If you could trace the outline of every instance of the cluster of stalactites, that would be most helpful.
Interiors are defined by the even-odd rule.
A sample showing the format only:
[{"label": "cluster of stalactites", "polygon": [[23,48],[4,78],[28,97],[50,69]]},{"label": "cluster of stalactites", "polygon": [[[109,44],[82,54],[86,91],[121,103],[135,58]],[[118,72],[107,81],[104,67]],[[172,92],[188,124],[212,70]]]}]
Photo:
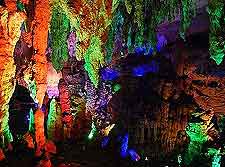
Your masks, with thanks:
[{"label": "cluster of stalactites", "polygon": [[99,80],[99,70],[106,60],[109,64],[113,59],[117,59],[125,55],[129,52],[134,52],[135,47],[144,47],[148,50],[152,48],[156,47],[156,27],[166,19],[170,21],[174,19],[176,15],[176,11],[181,7],[181,36],[184,37],[185,32],[191,24],[191,19],[195,16],[196,10],[196,0],[186,1],[188,0],[182,0],[179,5],[178,0],[166,0],[161,2],[152,0],[136,0],[133,2],[130,0],[123,1],[119,0],[108,1],[102,0],[95,2],[85,0],[77,1],[70,1],[54,0],[53,4],[51,26],[51,37],[52,53],[51,57],[54,68],[59,72],[63,67],[64,63],[68,58],[68,54],[71,57],[76,57],[79,61],[83,59],[85,60],[85,67],[93,84],[97,87]]},{"label": "cluster of stalactites", "polygon": [[[107,56],[107,61],[109,62],[113,59],[112,56],[118,55],[124,56],[127,52],[134,52],[136,47],[145,47],[148,51],[149,47],[156,48],[156,27],[165,21],[173,21],[178,14],[179,9],[181,11],[180,16],[181,20],[180,25],[180,36],[185,39],[185,33],[191,24],[192,18],[195,17],[197,8],[197,0],[184,0],[180,1],[176,0],[167,0],[163,1],[151,0],[134,0],[136,1],[128,0],[123,1],[119,0],[114,0],[112,9],[113,15],[112,22],[110,26],[110,32],[109,30],[108,40],[106,44]],[[121,50],[118,54],[117,50]]]},{"label": "cluster of stalactites", "polygon": [[70,23],[67,15],[61,12],[58,7],[53,6],[52,12],[51,27],[50,26],[51,34],[51,49],[52,47],[51,61],[56,71],[58,71],[62,70],[65,61],[66,62],[68,60],[68,56],[67,37],[69,33],[70,29]]},{"label": "cluster of stalactites", "polygon": [[225,22],[225,8],[224,1],[222,0],[215,0],[209,2],[208,12],[210,21],[210,28],[209,41],[210,47],[209,49],[211,57],[216,63],[218,65],[220,65],[222,62],[225,55],[225,28],[224,30]]},{"label": "cluster of stalactites", "polygon": [[[69,54],[71,58],[75,56],[78,61],[84,59],[86,63],[85,67],[91,80],[93,84],[97,87],[99,79],[99,70],[103,63],[104,58],[103,49],[103,45],[107,37],[108,25],[110,24],[111,14],[111,0],[106,1],[102,0],[96,2],[94,1],[80,0],[82,1],[73,1],[67,2],[69,1],[55,0],[53,2],[53,12],[52,19],[51,23],[52,53],[51,57],[54,68],[59,72],[63,67],[64,63],[68,58]],[[89,64],[93,64],[92,68]],[[97,63],[98,60],[101,63]],[[97,44],[94,43],[96,40]]]}]

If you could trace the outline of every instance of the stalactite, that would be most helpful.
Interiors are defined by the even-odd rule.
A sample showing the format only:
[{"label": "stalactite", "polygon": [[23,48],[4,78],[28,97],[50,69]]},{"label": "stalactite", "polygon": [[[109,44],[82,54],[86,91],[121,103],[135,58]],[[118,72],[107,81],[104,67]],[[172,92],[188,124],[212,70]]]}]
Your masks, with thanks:
[{"label": "stalactite", "polygon": [[14,62],[13,54],[15,46],[20,36],[20,28],[25,19],[26,18],[24,13],[22,12],[16,12],[16,0],[12,0],[14,1],[5,1],[6,7],[6,8],[0,6],[0,47],[1,45],[0,52],[0,77],[1,75],[0,84],[0,116],[1,122],[0,127],[0,131],[3,142],[3,147],[7,146],[7,144],[13,140],[9,129],[8,122],[8,118],[9,114],[8,111],[9,107],[8,104],[12,95],[14,91],[15,85],[15,80],[14,80],[16,69]]},{"label": "stalactite", "polygon": [[128,35],[127,39],[128,37],[127,42],[128,52],[131,53],[132,53],[133,49],[132,38],[132,31],[131,26],[128,31]]},{"label": "stalactite", "polygon": [[221,167],[221,161],[222,155],[225,153],[221,151],[221,148],[218,149],[214,148],[209,148],[208,151],[208,156],[211,156],[212,158],[212,167]]},{"label": "stalactite", "polygon": [[52,47],[52,51],[51,60],[54,67],[57,71],[63,70],[62,69],[65,61],[66,62],[68,59],[69,54],[68,51],[67,42],[66,42],[68,37],[70,28],[70,24],[68,16],[61,12],[60,12],[59,8],[53,6],[52,18],[51,23],[51,28]]},{"label": "stalactite", "polygon": [[131,14],[132,8],[132,4],[131,0],[125,0],[125,4],[126,8],[128,14]]},{"label": "stalactite", "polygon": [[44,128],[44,115],[43,111],[41,111],[40,107],[42,106],[43,100],[46,92],[47,86],[47,60],[45,55],[48,42],[48,33],[50,18],[50,5],[49,0],[36,0],[35,7],[35,12],[33,24],[32,28],[33,36],[33,42],[34,52],[33,59],[35,63],[34,65],[35,71],[34,77],[36,82],[37,92],[37,99],[39,107],[35,114],[35,133],[36,137],[37,149],[36,155],[38,156],[41,154],[41,150],[43,149],[45,141]]},{"label": "stalactite", "polygon": [[181,38],[185,39],[185,34],[187,30],[191,24],[193,16],[194,17],[195,17],[196,11],[197,7],[196,9],[196,5],[195,1],[197,0],[182,0],[181,3],[181,17],[180,30],[180,34]]},{"label": "stalactite", "polygon": [[[111,22],[109,29],[110,27],[108,34],[108,38],[106,44],[106,49],[107,53],[106,56],[106,60],[108,63],[112,61],[113,57],[112,57],[114,52],[117,50],[119,50],[120,51],[121,47],[116,46],[116,40],[121,42],[122,40],[122,30],[123,20],[124,22],[123,14],[120,8],[118,7],[120,2],[116,2],[118,3],[118,6],[113,10],[113,14],[112,23]],[[119,53],[120,55],[120,52],[117,53],[117,54]],[[117,39],[116,37],[117,34]]]},{"label": "stalactite", "polygon": [[99,81],[99,70],[104,64],[104,56],[102,52],[101,43],[100,39],[97,37],[93,36],[91,39],[90,46],[87,50],[84,55],[85,59],[85,68],[89,75],[90,79],[96,88],[97,88]]},{"label": "stalactite", "polygon": [[75,57],[76,53],[76,48],[77,40],[76,33],[72,31],[71,33],[70,31],[70,33],[67,40],[68,50],[69,54],[71,58]]},{"label": "stalactite", "polygon": [[137,47],[141,47],[143,45],[144,39],[144,5],[143,0],[135,0],[135,8],[134,17],[135,21],[133,22],[137,23],[138,30],[135,37],[135,46]]},{"label": "stalactite", "polygon": [[[102,48],[102,44],[106,39],[108,28],[108,27],[111,23],[111,20],[110,5],[108,5],[110,1],[106,3],[106,2],[102,0],[98,1],[90,2],[86,0],[79,1],[81,2],[75,1],[71,2],[71,6],[75,8],[74,12],[77,17],[79,18],[80,22],[79,27],[76,28],[76,33],[78,42],[76,46],[76,56],[77,60],[80,60],[85,59],[86,65],[85,63],[85,68],[88,72],[88,74],[95,86],[97,86],[98,82],[98,71],[102,64],[104,60],[104,56]],[[93,64],[95,64],[95,71],[90,65],[90,64],[89,60],[93,60]],[[98,52],[98,55],[91,54],[94,48],[96,49],[95,53]],[[99,66],[96,63],[96,61],[100,61]],[[84,14],[82,15],[86,17],[79,17],[80,14]],[[93,43],[94,40],[97,43]]]},{"label": "stalactite", "polygon": [[112,3],[112,12],[116,11],[116,10],[121,2],[121,0],[113,0]]},{"label": "stalactite", "polygon": [[82,137],[88,133],[89,129],[89,119],[86,114],[85,116],[86,107],[85,109],[86,102],[84,98],[79,96],[73,96],[71,99],[71,105],[74,118],[75,117],[73,125],[72,134],[73,134],[73,138],[78,140],[82,139]]},{"label": "stalactite", "polygon": [[224,28],[225,24],[225,19],[224,21],[225,15],[225,6],[223,1],[221,0],[215,0],[209,2],[208,12],[210,21],[210,28],[209,41],[210,47],[209,49],[211,57],[216,63],[218,65],[220,65],[225,55],[225,38],[224,36],[225,32]]},{"label": "stalactite", "polygon": [[30,95],[35,102],[37,102],[37,98],[36,94],[37,92],[36,85],[36,81],[32,79],[33,73],[32,65],[30,63],[27,68],[24,70],[23,74],[23,78],[18,80],[24,80],[25,82],[26,83],[22,85],[27,88],[29,90],[30,94]]},{"label": "stalactite", "polygon": [[34,69],[35,67],[35,74],[34,76],[36,81],[37,87],[37,99],[40,107],[42,105],[43,99],[45,95],[47,84],[47,72],[46,74],[47,68],[47,62],[45,54],[46,52],[48,37],[48,31],[50,19],[50,7],[49,0],[37,0],[36,3],[35,14],[33,24],[33,46],[35,50],[34,53],[33,58],[35,62]]},{"label": "stalactite", "polygon": [[23,139],[26,143],[28,148],[33,149],[35,148],[34,142],[33,138],[30,133],[26,133],[23,137]]},{"label": "stalactite", "polygon": [[115,17],[115,23],[113,28],[115,32],[114,37],[114,42],[113,55],[113,59],[118,60],[120,58],[120,54],[121,54],[123,47],[122,49],[123,45],[123,34],[124,18],[124,12],[120,9],[117,13]]}]

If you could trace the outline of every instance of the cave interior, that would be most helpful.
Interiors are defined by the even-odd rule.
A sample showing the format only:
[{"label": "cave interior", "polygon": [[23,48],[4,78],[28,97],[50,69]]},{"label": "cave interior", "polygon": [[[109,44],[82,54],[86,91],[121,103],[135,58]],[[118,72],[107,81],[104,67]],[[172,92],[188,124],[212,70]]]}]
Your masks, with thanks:
[{"label": "cave interior", "polygon": [[225,54],[225,2],[221,0],[110,0],[0,0],[0,166],[5,167],[60,167],[167,167],[225,167],[225,62],[223,58]]}]

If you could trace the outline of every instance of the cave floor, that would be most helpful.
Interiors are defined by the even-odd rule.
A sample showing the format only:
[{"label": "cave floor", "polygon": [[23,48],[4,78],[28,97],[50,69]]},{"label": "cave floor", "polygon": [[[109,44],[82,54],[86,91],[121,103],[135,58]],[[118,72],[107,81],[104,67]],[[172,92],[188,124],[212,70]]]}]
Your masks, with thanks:
[{"label": "cave floor", "polygon": [[[119,155],[115,156],[115,154],[109,152],[104,150],[97,150],[94,148],[87,148],[86,150],[82,150],[80,146],[74,146],[64,145],[64,147],[58,151],[56,155],[52,155],[51,160],[53,166],[56,167],[61,167],[60,164],[64,164],[67,166],[61,166],[64,167],[117,167],[138,167],[139,165],[127,159],[124,160],[119,157]],[[0,162],[0,167],[35,167],[40,160],[42,158],[34,158],[34,154],[33,150],[29,150],[21,148],[18,149],[11,152],[6,153],[7,160],[2,162]]]}]

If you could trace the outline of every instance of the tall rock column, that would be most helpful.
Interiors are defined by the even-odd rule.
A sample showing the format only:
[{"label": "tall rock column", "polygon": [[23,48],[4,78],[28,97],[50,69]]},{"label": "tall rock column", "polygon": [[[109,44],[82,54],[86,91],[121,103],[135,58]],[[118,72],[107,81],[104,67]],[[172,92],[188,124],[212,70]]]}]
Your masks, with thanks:
[{"label": "tall rock column", "polygon": [[3,147],[10,143],[13,139],[9,129],[8,120],[9,114],[8,112],[9,106],[8,104],[12,95],[14,91],[15,85],[15,73],[16,67],[14,63],[13,53],[14,53],[15,46],[20,37],[20,32],[21,34],[20,28],[25,19],[25,13],[21,12],[17,12],[16,0],[5,0],[6,8],[0,6],[0,133],[2,140]]},{"label": "tall rock column", "polygon": [[34,50],[33,59],[35,63],[34,67],[35,71],[34,77],[36,81],[37,93],[37,100],[39,105],[39,109],[36,111],[35,116],[35,128],[36,134],[35,134],[37,146],[36,154],[37,156],[41,155],[41,151],[44,147],[45,143],[44,126],[44,114],[41,108],[45,94],[47,87],[47,60],[45,55],[48,42],[48,33],[50,18],[50,5],[49,0],[36,0],[35,14],[32,27],[33,35],[33,44]]}]

